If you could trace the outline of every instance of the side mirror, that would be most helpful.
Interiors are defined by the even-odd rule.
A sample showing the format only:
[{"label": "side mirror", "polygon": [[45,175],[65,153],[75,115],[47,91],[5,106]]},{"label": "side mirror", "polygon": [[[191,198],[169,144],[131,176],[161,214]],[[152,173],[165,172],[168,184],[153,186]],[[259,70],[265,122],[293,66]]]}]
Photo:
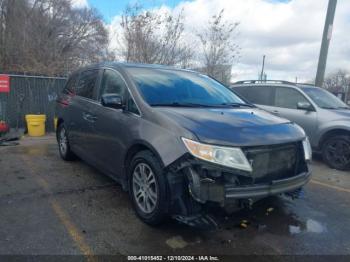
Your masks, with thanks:
[{"label": "side mirror", "polygon": [[308,102],[298,102],[297,105],[297,109],[305,110],[308,111],[312,111],[313,109],[312,105]]},{"label": "side mirror", "polygon": [[108,107],[118,109],[123,109],[124,107],[122,97],[117,94],[103,94],[101,98],[101,103],[104,107]]}]

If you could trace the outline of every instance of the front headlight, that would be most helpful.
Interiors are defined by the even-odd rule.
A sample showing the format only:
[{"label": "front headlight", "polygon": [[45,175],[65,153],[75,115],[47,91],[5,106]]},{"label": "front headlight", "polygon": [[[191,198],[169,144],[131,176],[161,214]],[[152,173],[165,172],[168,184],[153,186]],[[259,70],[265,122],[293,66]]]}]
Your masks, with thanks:
[{"label": "front headlight", "polygon": [[200,143],[186,138],[182,138],[183,142],[190,153],[194,156],[203,160],[204,160],[225,166],[234,168],[250,172],[252,172],[252,168],[246,157],[240,148],[228,147],[224,147],[205,144]]},{"label": "front headlight", "polygon": [[310,161],[312,160],[312,149],[308,138],[306,137],[303,141],[302,143],[303,145],[305,160]]}]

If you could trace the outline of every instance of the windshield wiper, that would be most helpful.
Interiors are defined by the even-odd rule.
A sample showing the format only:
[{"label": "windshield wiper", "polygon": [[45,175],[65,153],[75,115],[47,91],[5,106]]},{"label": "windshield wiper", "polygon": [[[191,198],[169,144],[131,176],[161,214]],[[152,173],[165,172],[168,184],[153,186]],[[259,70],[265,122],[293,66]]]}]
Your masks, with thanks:
[{"label": "windshield wiper", "polygon": [[220,105],[224,106],[239,107],[243,106],[253,108],[255,108],[255,106],[250,104],[242,103],[223,103]]},{"label": "windshield wiper", "polygon": [[331,110],[336,109],[338,108],[326,106],[322,106],[321,108],[326,109],[330,109]]},{"label": "windshield wiper", "polygon": [[201,104],[193,103],[181,103],[175,102],[173,103],[158,103],[150,104],[150,106],[157,106],[174,107],[213,107],[210,105]]},{"label": "windshield wiper", "polygon": [[155,107],[159,106],[170,107],[208,107],[212,108],[219,107],[228,107],[226,106],[233,107],[240,107],[242,106],[254,108],[256,106],[252,105],[243,103],[231,103],[213,104],[208,104],[190,103],[184,103],[174,102],[172,103],[158,103],[150,104],[151,106],[155,106]]},{"label": "windshield wiper", "polygon": [[324,106],[320,108],[332,110],[341,109],[350,110],[350,107],[342,106],[336,107],[332,107]]}]

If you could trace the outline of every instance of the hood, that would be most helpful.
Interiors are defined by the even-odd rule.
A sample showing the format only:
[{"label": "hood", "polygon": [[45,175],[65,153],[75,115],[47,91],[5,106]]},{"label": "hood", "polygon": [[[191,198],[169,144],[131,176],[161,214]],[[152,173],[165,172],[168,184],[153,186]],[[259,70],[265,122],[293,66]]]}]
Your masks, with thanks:
[{"label": "hood", "polygon": [[346,109],[322,109],[325,110],[331,114],[332,114],[333,121],[334,120],[350,120],[350,110]]},{"label": "hood", "polygon": [[212,144],[232,146],[251,146],[275,144],[285,143],[303,139],[305,135],[303,131],[300,127],[286,119],[275,116],[263,110],[255,108],[244,109],[230,108],[186,108],[165,107],[155,109],[179,125],[191,132],[202,142]]}]

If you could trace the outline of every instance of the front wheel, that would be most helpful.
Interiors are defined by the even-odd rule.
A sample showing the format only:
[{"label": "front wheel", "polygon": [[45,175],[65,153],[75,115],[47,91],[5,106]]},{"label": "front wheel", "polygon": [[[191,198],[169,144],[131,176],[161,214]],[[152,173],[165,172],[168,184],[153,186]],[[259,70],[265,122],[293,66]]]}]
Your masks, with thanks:
[{"label": "front wheel", "polygon": [[337,135],[331,137],[327,139],[323,145],[322,149],[322,153],[323,159],[329,166],[335,169],[342,170],[348,170],[350,167],[350,136],[342,135]]},{"label": "front wheel", "polygon": [[130,181],[130,196],[132,200],[134,209],[139,218],[144,222],[151,225],[156,225],[161,223],[165,219],[167,208],[167,199],[166,180],[158,159],[149,151],[141,151],[135,155],[131,163],[130,174],[129,173]]}]

